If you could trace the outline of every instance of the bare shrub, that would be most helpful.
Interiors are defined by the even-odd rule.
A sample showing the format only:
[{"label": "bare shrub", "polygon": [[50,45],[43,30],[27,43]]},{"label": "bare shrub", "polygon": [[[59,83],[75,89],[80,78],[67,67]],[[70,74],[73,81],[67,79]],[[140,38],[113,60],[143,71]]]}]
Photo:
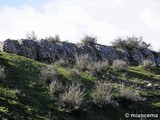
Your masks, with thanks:
[{"label": "bare shrub", "polygon": [[2,80],[2,82],[5,78],[6,77],[5,72],[5,68],[1,66],[0,67],[0,80]]},{"label": "bare shrub", "polygon": [[53,43],[60,42],[60,38],[59,35],[54,35],[56,36],[51,36],[44,38],[47,40]]},{"label": "bare shrub", "polygon": [[70,73],[70,75],[72,78],[79,79],[81,77],[80,74],[79,70],[75,68],[71,69],[68,69]]},{"label": "bare shrub", "polygon": [[26,39],[31,40],[37,40],[37,36],[34,31],[30,31],[32,32],[27,32],[26,35]]},{"label": "bare shrub", "polygon": [[67,112],[73,112],[71,111],[79,109],[84,99],[85,94],[84,92],[84,88],[82,91],[80,87],[82,85],[80,84],[76,84],[72,83],[72,85],[67,88],[66,92],[60,95],[60,102],[59,106],[60,110]]},{"label": "bare shrub", "polygon": [[101,107],[104,105],[108,104],[112,104],[113,103],[112,98],[112,92],[111,94],[112,87],[111,83],[108,81],[99,81],[95,84],[95,88],[92,90],[94,103]]},{"label": "bare shrub", "polygon": [[93,61],[89,63],[87,67],[89,70],[89,72],[93,75],[98,74],[96,73],[100,72],[105,69],[108,68],[109,64],[110,63],[106,60],[104,61]]},{"label": "bare shrub", "polygon": [[127,65],[127,63],[123,60],[122,60],[116,59],[118,60],[114,60],[113,63],[113,68],[117,70],[117,71],[121,71],[126,69]]},{"label": "bare shrub", "polygon": [[50,85],[50,92],[52,95],[59,92],[63,89],[63,86],[61,82],[57,80],[53,80]]},{"label": "bare shrub", "polygon": [[84,55],[76,55],[76,67],[81,70],[86,70],[88,65],[89,65],[92,60],[90,58],[87,54],[82,54]]},{"label": "bare shrub", "polygon": [[97,74],[97,73],[102,71],[104,69],[108,68],[109,64],[109,62],[107,60],[103,61],[95,61],[88,57],[88,55],[79,55],[81,56],[76,56],[76,67],[81,70],[87,70],[93,75]]},{"label": "bare shrub", "polygon": [[84,45],[95,46],[93,45],[97,44],[97,37],[89,36],[90,35],[85,35],[85,36],[81,41],[82,44]]},{"label": "bare shrub", "polygon": [[152,68],[156,66],[155,63],[151,62],[153,61],[147,60],[143,60],[143,64],[144,68]]},{"label": "bare shrub", "polygon": [[121,47],[131,49],[135,48],[140,49],[149,49],[151,46],[151,44],[148,44],[144,42],[142,37],[137,37],[133,36],[133,37],[120,38],[120,36],[118,39],[114,39],[116,40],[112,42],[112,45],[115,47]]},{"label": "bare shrub", "polygon": [[142,100],[142,98],[139,93],[139,90],[134,90],[134,88],[132,86],[128,88],[129,87],[126,87],[122,84],[120,88],[120,96],[133,101],[137,101]]},{"label": "bare shrub", "polygon": [[43,67],[40,72],[40,77],[44,80],[48,82],[51,82],[52,80],[57,79],[59,75],[57,71],[53,65],[48,65],[44,67]]}]

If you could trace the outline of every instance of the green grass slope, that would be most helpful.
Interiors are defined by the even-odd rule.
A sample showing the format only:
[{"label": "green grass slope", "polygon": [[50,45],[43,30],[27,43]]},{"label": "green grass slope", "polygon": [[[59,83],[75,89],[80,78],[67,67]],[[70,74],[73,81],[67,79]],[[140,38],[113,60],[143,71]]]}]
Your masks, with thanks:
[{"label": "green grass slope", "polygon": [[[134,102],[122,100],[117,97],[116,92],[114,96],[119,103],[120,106],[116,107],[109,105],[101,108],[88,102],[88,104],[83,106],[82,108],[77,111],[73,111],[72,113],[68,113],[60,111],[55,103],[54,97],[50,95],[49,88],[49,84],[42,80],[39,76],[40,71],[41,67],[45,66],[45,64],[38,62],[34,60],[13,54],[2,52],[0,54],[0,65],[5,67],[6,79],[0,82],[0,118],[5,119],[14,120],[22,120],[24,119],[29,120],[33,119],[40,120],[86,120],[115,120],[126,119],[124,115],[126,113],[137,112],[160,113],[160,91],[159,87],[160,81],[160,68],[155,68],[148,70],[145,69],[141,66],[129,66],[126,70],[122,72],[118,72],[110,66],[107,70],[104,70],[99,74],[95,76],[90,75],[87,71],[81,71],[80,74],[79,79],[76,78],[69,73],[69,68],[65,68],[61,66],[57,66],[57,70],[61,76],[61,81],[65,84],[74,81],[78,82],[80,78],[82,84],[85,89],[86,93],[86,101],[90,101],[91,97],[91,90],[94,86],[96,81],[106,79],[110,79],[115,89],[119,86],[121,82],[124,82],[126,86],[134,85],[135,86],[140,87],[140,94],[147,99],[143,102]],[[146,87],[148,83],[154,84],[155,88],[153,89],[149,89]]]}]

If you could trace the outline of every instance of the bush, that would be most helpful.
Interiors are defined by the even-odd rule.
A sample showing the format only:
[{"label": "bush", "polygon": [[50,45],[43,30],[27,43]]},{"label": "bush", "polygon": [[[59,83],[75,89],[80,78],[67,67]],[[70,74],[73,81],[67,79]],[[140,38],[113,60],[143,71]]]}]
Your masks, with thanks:
[{"label": "bush", "polygon": [[79,55],[81,56],[76,56],[76,67],[81,70],[87,70],[93,75],[97,74],[97,73],[102,71],[104,69],[108,68],[109,64],[109,62],[107,60],[103,61],[95,61],[88,57],[88,55]]},{"label": "bush", "polygon": [[121,60],[117,60],[119,59],[113,61],[113,68],[117,70],[117,71],[121,71],[126,69],[127,65],[127,63],[125,61]]},{"label": "bush", "polygon": [[54,37],[52,36],[46,37],[46,41],[47,40],[53,43],[60,42],[60,38],[59,35],[55,35]]},{"label": "bush", "polygon": [[126,87],[122,84],[120,88],[120,96],[133,101],[137,101],[142,100],[142,97],[140,95],[138,90],[134,90],[134,88],[132,86],[128,88]]},{"label": "bush", "polygon": [[63,90],[63,86],[62,83],[57,80],[53,80],[50,85],[50,92],[53,96],[53,94],[57,94],[61,91]]},{"label": "bush", "polygon": [[144,68],[152,68],[156,66],[155,63],[151,62],[153,61],[147,60],[143,60],[143,64]]},{"label": "bush", "polygon": [[31,40],[35,40],[33,41],[37,40],[37,36],[34,31],[30,31],[32,32],[27,32],[26,35],[26,39]]},{"label": "bush", "polygon": [[51,82],[52,80],[57,79],[59,75],[57,71],[53,65],[48,65],[44,67],[43,67],[40,72],[40,77],[47,82]]},{"label": "bush", "polygon": [[87,68],[87,67],[91,61],[92,61],[88,55],[82,54],[84,55],[76,55],[76,67],[81,70],[86,70]]},{"label": "bush", "polygon": [[108,104],[112,104],[113,103],[112,99],[112,95],[111,90],[112,92],[112,86],[110,82],[108,81],[100,81],[102,82],[98,81],[95,86],[95,87],[92,92],[93,94],[93,99],[95,104],[101,107],[104,105]]},{"label": "bush", "polygon": [[69,112],[73,112],[71,111],[79,109],[84,99],[85,94],[84,93],[84,88],[82,91],[80,87],[82,85],[80,84],[75,84],[71,83],[73,84],[67,88],[66,92],[60,95],[60,102],[59,107],[61,111]]},{"label": "bush", "polygon": [[5,68],[1,66],[0,67],[0,79],[2,82],[5,78],[6,77],[5,72]]},{"label": "bush", "polygon": [[108,60],[104,60],[106,61],[93,61],[88,64],[87,68],[88,68],[90,73],[93,75],[94,75],[102,71],[103,70],[108,68],[109,64]]},{"label": "bush", "polygon": [[81,78],[79,70],[75,68],[71,69],[69,69],[70,75],[73,79],[78,79],[79,80]]},{"label": "bush", "polygon": [[121,38],[119,37],[118,39],[114,39],[116,40],[112,42],[112,45],[115,47],[119,47],[131,49],[135,48],[140,49],[149,49],[151,46],[151,44],[148,44],[143,41],[142,37],[138,37],[140,38],[134,36],[132,37]]},{"label": "bush", "polygon": [[97,37],[90,36],[86,35],[81,41],[82,44],[85,45],[93,46],[97,44]]}]

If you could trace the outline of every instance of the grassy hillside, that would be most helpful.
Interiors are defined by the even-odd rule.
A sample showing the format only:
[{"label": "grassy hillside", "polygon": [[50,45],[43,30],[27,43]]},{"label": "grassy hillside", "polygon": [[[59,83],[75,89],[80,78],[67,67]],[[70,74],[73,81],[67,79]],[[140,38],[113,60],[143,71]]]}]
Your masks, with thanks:
[{"label": "grassy hillside", "polygon": [[[81,83],[82,88],[84,88],[85,96],[84,102],[80,108],[71,112],[67,112],[60,109],[56,99],[55,95],[51,95],[50,88],[50,82],[47,82],[40,77],[40,71],[42,67],[47,65],[34,60],[13,54],[2,52],[0,54],[0,65],[5,67],[6,78],[0,81],[0,118],[4,119],[17,120],[27,119],[48,120],[89,120],[113,120],[128,119],[123,115],[126,113],[160,113],[160,86],[159,88],[160,80],[160,68],[145,69],[143,66],[128,66],[126,70],[120,71],[115,70],[111,65],[97,74],[91,74],[86,70],[81,70],[76,74],[72,72],[73,66],[56,65],[55,69],[57,70],[59,75],[58,80],[62,82],[63,86],[67,86],[73,82],[76,83]],[[93,97],[92,91],[97,81],[102,81],[106,80],[110,80],[110,83],[113,87],[113,99],[117,105],[113,104],[107,104],[100,107],[92,101]],[[133,86],[133,89],[138,89],[142,98],[146,99],[139,101],[134,101],[118,96],[119,88],[122,83],[127,87]],[[150,83],[152,83],[154,87],[150,88],[146,86]]]}]

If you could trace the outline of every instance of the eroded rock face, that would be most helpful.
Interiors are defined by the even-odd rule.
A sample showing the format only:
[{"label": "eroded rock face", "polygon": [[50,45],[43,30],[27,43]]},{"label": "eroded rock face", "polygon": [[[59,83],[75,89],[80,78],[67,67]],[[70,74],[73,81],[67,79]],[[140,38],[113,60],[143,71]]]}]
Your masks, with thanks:
[{"label": "eroded rock face", "polygon": [[66,42],[62,42],[58,43],[64,50],[67,56],[65,57],[68,57],[72,59],[74,59],[77,51],[77,48],[75,44]]},{"label": "eroded rock face", "polygon": [[20,50],[20,46],[21,47],[19,43],[17,42],[19,41],[7,39],[8,40],[4,41],[3,46],[3,51],[7,52],[12,53],[18,54]]},{"label": "eroded rock face", "polygon": [[34,59],[37,59],[37,46],[38,46],[37,42],[36,42],[32,40],[29,40],[23,39],[18,41],[20,47],[19,48],[18,54],[20,55]]},{"label": "eroded rock face", "polygon": [[118,53],[117,53],[116,49],[113,48],[108,46],[102,45],[96,45],[96,49],[98,50],[98,53],[101,59],[103,60],[107,59],[111,62],[116,59],[119,59]]},{"label": "eroded rock face", "polygon": [[61,46],[54,43],[52,43],[46,40],[41,40],[38,44],[37,51],[37,55],[38,59],[44,61],[53,62],[58,59],[59,59],[63,56],[65,55],[65,51],[64,50]]},{"label": "eroded rock face", "polygon": [[143,50],[143,55],[144,59],[146,59],[152,61],[153,64],[155,64],[155,57],[153,53],[149,50],[145,49],[147,50]]},{"label": "eroded rock face", "polygon": [[83,45],[79,45],[77,49],[77,54],[80,55],[88,55],[89,58],[93,60],[97,60],[98,59],[97,56],[95,49],[91,46]]},{"label": "eroded rock face", "polygon": [[158,66],[160,66],[160,53],[155,52],[150,50],[139,50],[135,48],[134,48],[131,50],[123,49],[119,49],[104,45],[98,44],[97,44],[94,46],[80,45],[76,45],[72,43],[65,42],[61,42],[53,43],[49,41],[45,40],[36,41],[23,39],[21,40],[13,40],[7,39],[6,41],[2,42],[0,42],[0,50],[2,51],[16,54],[31,58],[37,60],[50,62],[50,63],[55,61],[56,60],[61,58],[71,60],[75,60],[75,56],[78,54],[79,55],[83,54],[88,55],[89,58],[93,60],[104,60],[108,59],[111,64],[115,59],[121,59],[127,62],[135,65],[139,65],[142,64],[143,60],[147,59],[148,60],[152,61],[154,63]]},{"label": "eroded rock face", "polygon": [[130,56],[131,58],[130,59],[134,60],[132,61],[130,62],[135,65],[139,65],[142,64],[143,60],[144,59],[141,51],[135,48],[134,49],[130,51]]},{"label": "eroded rock face", "polygon": [[155,59],[155,61],[156,65],[160,67],[160,57],[159,57]]}]

